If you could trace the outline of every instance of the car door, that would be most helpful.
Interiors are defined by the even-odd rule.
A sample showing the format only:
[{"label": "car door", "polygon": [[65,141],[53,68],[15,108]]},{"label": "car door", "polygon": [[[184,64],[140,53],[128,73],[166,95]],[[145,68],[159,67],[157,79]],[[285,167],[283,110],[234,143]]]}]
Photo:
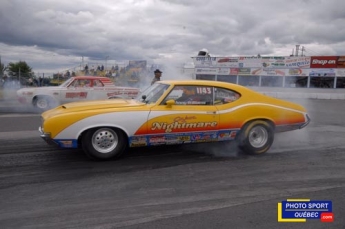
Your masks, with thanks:
[{"label": "car door", "polygon": [[148,141],[149,145],[164,144],[178,144],[196,142],[202,142],[217,141],[217,132],[220,127],[219,124],[219,115],[217,110],[212,101],[213,95],[213,87],[205,86],[188,86],[191,89],[195,90],[195,97],[200,96],[199,100],[191,101],[191,100],[185,103],[180,102],[170,106],[166,105],[166,101],[173,99],[176,101],[183,96],[183,91],[182,86],[175,86],[163,101],[158,105],[152,107],[149,114],[147,123]]},{"label": "car door", "polygon": [[232,90],[228,88],[214,87],[214,106],[218,109],[219,119],[220,126],[222,127],[218,134],[218,141],[234,140],[238,134],[241,128],[241,124],[243,121],[243,110],[239,108],[243,107],[243,103],[241,100],[241,95],[239,92]]},{"label": "car door", "polygon": [[75,79],[66,89],[63,94],[62,92],[61,95],[61,102],[64,103],[73,102],[77,101],[90,100],[91,97],[92,99],[92,93],[93,89],[91,84],[91,80],[83,79]]},{"label": "car door", "polygon": [[108,94],[109,93],[106,88],[102,81],[98,79],[94,79],[93,82],[92,87],[93,85],[93,91],[92,96],[93,94],[93,99],[107,99],[109,97]]}]

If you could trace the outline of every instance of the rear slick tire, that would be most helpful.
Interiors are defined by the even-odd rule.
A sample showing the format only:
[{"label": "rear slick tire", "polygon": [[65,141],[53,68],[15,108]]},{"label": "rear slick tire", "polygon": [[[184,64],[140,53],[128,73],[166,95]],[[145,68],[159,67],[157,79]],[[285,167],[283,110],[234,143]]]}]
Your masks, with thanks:
[{"label": "rear slick tire", "polygon": [[35,108],[41,111],[46,111],[55,107],[59,105],[59,103],[53,98],[49,96],[38,96],[33,100],[33,104]]},{"label": "rear slick tire", "polygon": [[49,109],[50,107],[50,103],[48,97],[44,96],[37,96],[39,97],[35,98],[34,102],[33,102],[35,107],[40,110],[43,111],[45,111]]},{"label": "rear slick tire", "polygon": [[248,123],[242,128],[240,136],[238,140],[238,146],[244,153],[254,155],[259,155],[263,154],[269,150],[273,143],[274,139],[274,130],[271,124],[266,121],[260,120],[256,120]]}]

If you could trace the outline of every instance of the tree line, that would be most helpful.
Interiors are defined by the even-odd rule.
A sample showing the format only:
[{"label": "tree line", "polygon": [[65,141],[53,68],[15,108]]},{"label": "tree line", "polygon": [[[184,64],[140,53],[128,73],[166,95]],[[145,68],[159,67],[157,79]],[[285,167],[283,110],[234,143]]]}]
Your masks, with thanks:
[{"label": "tree line", "polygon": [[1,62],[1,57],[0,60],[0,78],[3,79],[8,78],[6,77],[19,79],[19,77],[22,77],[27,79],[31,77],[34,77],[34,73],[32,72],[32,68],[24,61],[20,61],[15,63],[11,62],[7,65]]},{"label": "tree line", "polygon": [[[51,79],[49,78],[36,77],[32,69],[25,61],[21,61],[14,63],[11,62],[7,65],[1,62],[1,56],[0,59],[0,88],[3,87],[10,87],[33,86],[45,86],[56,85],[58,84],[53,84],[51,83]],[[11,86],[6,86],[6,82],[9,85]],[[53,76],[56,78],[55,73]]]}]

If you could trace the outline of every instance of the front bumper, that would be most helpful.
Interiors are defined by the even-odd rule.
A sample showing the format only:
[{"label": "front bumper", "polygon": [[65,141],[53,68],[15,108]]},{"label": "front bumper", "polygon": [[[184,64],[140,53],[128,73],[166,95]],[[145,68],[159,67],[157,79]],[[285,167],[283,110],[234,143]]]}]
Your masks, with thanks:
[{"label": "front bumper", "polygon": [[38,130],[41,134],[40,136],[44,141],[50,145],[54,145],[58,146],[58,144],[51,138],[50,133],[44,133],[44,131],[42,127],[40,126]]}]

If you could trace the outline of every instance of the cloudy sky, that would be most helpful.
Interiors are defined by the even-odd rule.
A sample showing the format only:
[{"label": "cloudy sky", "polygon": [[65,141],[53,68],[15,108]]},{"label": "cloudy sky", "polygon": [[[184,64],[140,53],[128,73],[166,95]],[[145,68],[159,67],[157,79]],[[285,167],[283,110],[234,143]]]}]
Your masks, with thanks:
[{"label": "cloudy sky", "polygon": [[36,73],[64,72],[68,69],[78,68],[82,64],[105,64],[109,67],[115,63],[124,64],[131,60],[146,60],[151,64],[176,65],[191,61],[191,56],[195,56],[201,48],[207,48],[211,55],[220,56],[257,55],[272,55],[289,56],[297,44],[304,46],[306,55],[345,55],[345,0],[339,0],[211,0],[103,0],[99,1],[89,0],[1,0],[0,15],[0,55],[3,63],[26,61]]}]

